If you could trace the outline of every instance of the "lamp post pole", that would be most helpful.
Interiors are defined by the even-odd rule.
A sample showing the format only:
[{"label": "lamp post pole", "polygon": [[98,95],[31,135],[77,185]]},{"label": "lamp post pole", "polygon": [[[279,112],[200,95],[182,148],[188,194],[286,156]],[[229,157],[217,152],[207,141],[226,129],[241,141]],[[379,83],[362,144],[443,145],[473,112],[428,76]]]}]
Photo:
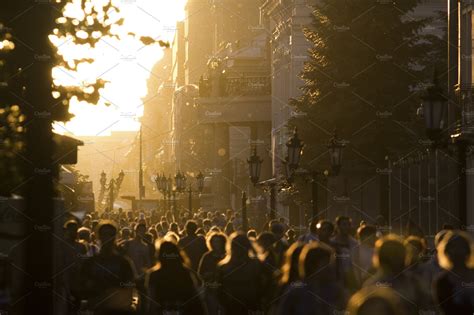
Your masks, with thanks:
[{"label": "lamp post pole", "polygon": [[242,204],[242,227],[244,232],[246,233],[248,231],[248,227],[247,208],[247,196],[245,190],[243,193],[242,191],[242,196],[241,200]]},{"label": "lamp post pole", "polygon": [[272,220],[276,219],[276,187],[275,189],[276,184],[275,183],[271,183],[270,186],[270,219]]},{"label": "lamp post pole", "polygon": [[[312,219],[316,219],[319,214],[318,203],[318,185],[317,178],[320,174],[324,174],[326,177],[330,174],[335,176],[339,174],[342,166],[343,148],[344,150],[345,145],[339,138],[336,130],[335,129],[333,136],[328,142],[327,147],[329,151],[331,168],[332,172],[325,170],[324,172],[312,171],[310,172],[311,180],[311,189]],[[301,156],[303,153],[304,142],[301,141],[298,136],[296,127],[294,133],[287,143],[288,153],[286,160],[286,163],[288,167],[288,171],[287,178],[290,183],[299,166]]]},{"label": "lamp post pole", "polygon": [[458,169],[459,177],[459,217],[461,224],[465,227],[467,224],[467,165],[467,161],[466,157],[468,144],[467,141],[461,140],[457,142],[458,148],[459,171]]},{"label": "lamp post pole", "polygon": [[317,172],[313,172],[311,184],[312,186],[312,220],[316,219],[318,215],[319,211],[317,203],[318,199],[318,191],[317,176]]}]

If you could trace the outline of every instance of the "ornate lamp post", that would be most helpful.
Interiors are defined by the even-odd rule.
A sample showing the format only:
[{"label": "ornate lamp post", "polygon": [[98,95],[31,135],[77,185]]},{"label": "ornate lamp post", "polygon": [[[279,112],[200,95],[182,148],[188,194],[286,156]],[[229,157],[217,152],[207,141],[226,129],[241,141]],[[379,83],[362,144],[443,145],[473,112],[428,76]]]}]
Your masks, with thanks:
[{"label": "ornate lamp post", "polygon": [[167,207],[166,206],[167,191],[166,189],[167,187],[166,182],[167,182],[166,178],[164,174],[161,175],[161,177],[158,173],[155,178],[155,183],[158,191],[160,191],[163,195],[163,208]]},{"label": "ornate lamp post", "polygon": [[[308,171],[311,177],[312,190],[312,217],[317,219],[318,211],[317,203],[318,197],[318,189],[317,178],[320,174],[326,176],[330,174],[336,176],[339,174],[342,164],[343,150],[345,146],[339,138],[335,130],[333,137],[329,141],[327,147],[329,150],[332,172],[331,173],[326,170],[322,172],[314,170]],[[288,153],[286,160],[287,166],[288,168],[287,179],[291,184],[295,170],[298,169],[300,163],[300,159],[303,153],[304,142],[299,139],[296,127],[294,133],[287,143]]]},{"label": "ornate lamp post", "polygon": [[249,166],[249,173],[251,181],[256,186],[259,181],[260,176],[261,172],[261,168],[263,161],[257,154],[257,149],[255,146],[252,150],[252,155],[247,160],[247,162]]},{"label": "ornate lamp post", "polygon": [[[247,160],[249,167],[249,176],[252,183],[256,186],[259,182],[263,160],[258,155],[256,145],[252,149],[252,154]],[[263,186],[265,185],[270,187],[270,219],[272,220],[276,218],[276,199],[275,184],[276,183],[272,182],[268,184],[265,182],[260,184]],[[242,217],[247,219],[246,206],[242,208]],[[247,199],[246,195],[242,197],[245,198],[245,203]],[[244,202],[242,199],[242,205]]]},{"label": "ornate lamp post", "polygon": [[204,188],[204,176],[201,171],[197,174],[195,178],[196,179],[197,191],[193,191],[192,187],[192,183],[189,183],[188,192],[188,204],[189,212],[192,213],[192,197],[193,193],[202,193],[202,192]]},{"label": "ornate lamp post", "polygon": [[176,191],[179,192],[183,192],[186,188],[186,180],[187,180],[186,176],[179,171],[178,171],[176,175],[175,176],[175,181]]},{"label": "ornate lamp post", "polygon": [[[432,86],[430,86],[422,97],[422,104],[416,113],[424,119],[425,126],[427,135],[432,142],[435,153],[436,166],[438,162],[438,152],[437,148],[440,144],[442,131],[447,127],[445,121],[447,114],[447,100],[439,83],[436,72],[435,73]],[[469,134],[464,132],[462,124],[450,137],[450,142],[457,145],[459,165],[458,173],[459,175],[459,216],[462,225],[466,225],[467,221],[467,180],[466,176],[467,158],[466,159],[467,148],[472,142]]]},{"label": "ornate lamp post", "polygon": [[303,153],[304,142],[300,140],[297,132],[297,128],[295,127],[293,134],[289,139],[286,144],[287,148],[287,159],[286,157],[287,174],[288,180],[291,181],[293,177],[295,171],[299,166],[300,160]]},{"label": "ornate lamp post", "polygon": [[203,191],[204,187],[204,180],[205,178],[201,171],[200,171],[196,177],[198,190],[201,193]]},{"label": "ornate lamp post", "polygon": [[333,138],[330,139],[328,143],[327,147],[329,150],[331,167],[334,175],[338,175],[342,166],[343,151],[345,147],[345,144],[341,142],[342,141],[338,138],[337,131],[336,129],[334,132]]},{"label": "ornate lamp post", "polygon": [[429,87],[421,98],[422,99],[422,103],[420,107],[416,113],[423,118],[425,123],[426,131],[428,138],[436,143],[439,140],[441,133],[445,126],[445,121],[447,106],[447,99],[443,94],[443,90],[439,84],[436,73],[433,81],[433,85]]}]

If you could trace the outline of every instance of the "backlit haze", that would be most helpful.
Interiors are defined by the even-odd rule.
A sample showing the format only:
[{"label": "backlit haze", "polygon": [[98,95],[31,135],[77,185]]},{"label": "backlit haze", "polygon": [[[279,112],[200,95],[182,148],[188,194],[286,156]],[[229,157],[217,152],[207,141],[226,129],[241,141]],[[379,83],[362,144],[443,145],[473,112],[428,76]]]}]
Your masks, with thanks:
[{"label": "backlit haze", "polygon": [[[89,82],[98,77],[109,82],[101,92],[101,99],[97,105],[92,105],[72,98],[69,111],[76,116],[68,123],[55,125],[55,131],[62,134],[66,133],[78,136],[107,136],[113,131],[133,131],[139,129],[139,118],[143,113],[143,105],[142,98],[147,95],[147,80],[154,75],[151,71],[155,63],[163,57],[163,49],[158,44],[146,46],[140,41],[129,36],[125,36],[120,40],[106,36],[97,44],[95,49],[77,47],[67,40],[52,40],[55,44],[66,57],[80,59],[85,57],[95,59],[94,63],[81,65],[78,69],[78,73],[71,73],[58,69],[53,70],[53,77],[65,85],[76,85],[81,82]],[[120,8],[124,23],[119,30],[119,34],[134,33],[139,36],[148,36],[153,38],[171,42],[174,35],[176,22],[184,18],[184,5],[187,0],[117,0],[113,3]],[[71,1],[74,3],[68,7],[69,14],[80,15],[77,5],[78,1]],[[99,3],[103,0],[94,0]]]}]

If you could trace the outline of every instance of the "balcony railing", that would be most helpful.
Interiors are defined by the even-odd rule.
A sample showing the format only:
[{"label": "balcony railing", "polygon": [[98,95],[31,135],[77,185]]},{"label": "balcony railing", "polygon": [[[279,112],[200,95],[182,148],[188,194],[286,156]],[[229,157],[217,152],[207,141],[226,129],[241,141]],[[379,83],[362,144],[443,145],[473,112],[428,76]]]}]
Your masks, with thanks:
[{"label": "balcony railing", "polygon": [[222,97],[237,96],[250,96],[271,95],[271,81],[270,77],[264,76],[255,77],[227,78],[222,76],[219,80],[203,79],[201,80],[199,85],[200,89],[200,97],[205,97],[218,96]]}]

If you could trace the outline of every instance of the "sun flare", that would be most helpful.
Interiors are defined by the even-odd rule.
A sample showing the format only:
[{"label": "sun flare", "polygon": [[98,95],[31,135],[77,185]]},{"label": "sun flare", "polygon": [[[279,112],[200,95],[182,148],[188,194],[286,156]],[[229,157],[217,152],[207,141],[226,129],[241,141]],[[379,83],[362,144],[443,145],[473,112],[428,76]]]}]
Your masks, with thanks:
[{"label": "sun flare", "polygon": [[[100,92],[101,99],[97,105],[81,102],[76,98],[71,98],[69,111],[75,116],[72,120],[64,124],[60,123],[55,124],[55,131],[62,134],[66,133],[77,136],[108,135],[112,131],[126,131],[139,130],[139,119],[143,114],[143,105],[142,98],[154,91],[147,91],[147,81],[152,74],[153,65],[163,57],[163,49],[157,44],[146,46],[135,38],[127,34],[131,33],[171,42],[173,38],[176,22],[184,18],[184,5],[187,0],[117,0],[113,3],[120,9],[120,13],[124,20],[123,26],[113,30],[120,36],[120,40],[111,36],[103,36],[94,49],[87,45],[79,46],[72,43],[70,39],[52,36],[51,40],[58,48],[59,53],[64,56],[66,60],[88,58],[95,60],[92,64],[84,63],[78,67],[75,73],[59,67],[53,68],[53,77],[56,83],[66,86],[82,86],[94,81],[98,78],[108,82]],[[83,14],[78,1],[74,0],[66,9],[66,14],[76,17],[81,18]],[[100,4],[103,0],[94,0],[93,4]]]}]

